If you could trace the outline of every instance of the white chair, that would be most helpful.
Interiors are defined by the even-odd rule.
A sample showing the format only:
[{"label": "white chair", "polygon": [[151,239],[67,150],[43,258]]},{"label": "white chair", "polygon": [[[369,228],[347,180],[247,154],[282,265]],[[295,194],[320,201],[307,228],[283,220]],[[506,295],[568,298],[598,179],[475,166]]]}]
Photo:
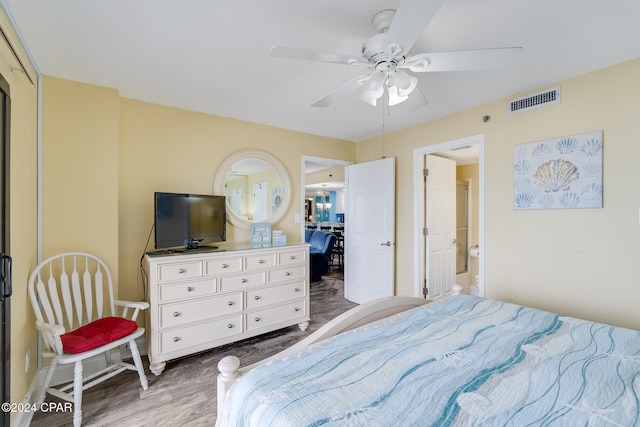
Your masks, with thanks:
[{"label": "white chair", "polygon": [[[134,323],[140,311],[150,307],[147,302],[128,302],[114,300],[111,275],[104,262],[90,254],[74,252],[56,255],[41,262],[30,275],[28,282],[28,292],[36,317],[36,328],[41,332],[45,346],[42,356],[53,358],[48,368],[38,400],[38,406],[44,402],[46,392],[65,400],[74,403],[73,425],[77,427],[82,424],[82,395],[83,391],[127,369],[137,371],[143,389],[147,390],[148,384],[141,358],[135,342],[145,331]],[[73,382],[58,389],[48,387],[57,364],[75,364]],[[83,379],[83,360],[93,357],[104,352],[107,368]],[[111,350],[128,343],[135,365],[111,360]],[[116,305],[121,311],[121,316],[116,315]]]}]

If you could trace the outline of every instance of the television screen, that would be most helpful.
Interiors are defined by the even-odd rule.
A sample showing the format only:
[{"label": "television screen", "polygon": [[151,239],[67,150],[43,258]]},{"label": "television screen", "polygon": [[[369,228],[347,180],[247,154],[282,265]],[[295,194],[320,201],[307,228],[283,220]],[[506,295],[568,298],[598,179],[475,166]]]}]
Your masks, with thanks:
[{"label": "television screen", "polygon": [[200,245],[215,242],[221,242],[226,240],[226,204],[224,196],[201,195],[155,192],[155,249],[178,247],[196,248]]}]

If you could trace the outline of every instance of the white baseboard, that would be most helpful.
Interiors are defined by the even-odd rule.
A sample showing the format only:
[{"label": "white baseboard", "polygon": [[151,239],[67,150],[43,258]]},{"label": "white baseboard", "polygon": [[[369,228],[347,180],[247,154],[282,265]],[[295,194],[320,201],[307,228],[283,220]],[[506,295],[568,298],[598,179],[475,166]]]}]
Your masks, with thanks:
[{"label": "white baseboard", "polygon": [[[31,382],[28,390],[22,402],[31,406],[35,405],[42,388],[42,384],[49,366],[43,366],[38,371]],[[54,386],[71,382],[73,378],[74,364],[58,365],[51,380],[50,386]],[[104,355],[99,355],[83,361],[83,372],[85,376],[91,375],[106,367],[106,361]],[[15,427],[28,427],[31,422],[34,413],[30,411],[24,411],[18,413],[12,424]],[[119,350],[111,350],[111,360],[117,362],[123,359],[131,358],[131,353],[128,345],[123,345]],[[141,355],[146,355],[146,341],[144,335],[136,339],[136,344]]]}]

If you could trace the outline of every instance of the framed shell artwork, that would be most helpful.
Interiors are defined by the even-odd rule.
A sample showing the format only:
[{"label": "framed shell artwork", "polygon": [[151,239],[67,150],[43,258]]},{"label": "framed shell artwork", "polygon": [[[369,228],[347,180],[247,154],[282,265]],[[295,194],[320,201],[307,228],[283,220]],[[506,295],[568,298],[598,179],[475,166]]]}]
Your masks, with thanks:
[{"label": "framed shell artwork", "polygon": [[515,210],[532,209],[557,209],[602,208],[603,189],[602,184],[602,153],[603,149],[602,130],[576,135],[514,146],[514,194],[513,205]]}]

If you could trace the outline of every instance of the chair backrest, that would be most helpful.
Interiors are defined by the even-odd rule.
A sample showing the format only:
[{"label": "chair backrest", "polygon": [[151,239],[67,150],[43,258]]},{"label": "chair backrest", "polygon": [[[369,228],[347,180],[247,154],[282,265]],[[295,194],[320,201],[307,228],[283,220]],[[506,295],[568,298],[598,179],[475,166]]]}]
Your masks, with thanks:
[{"label": "chair backrest", "polygon": [[308,243],[312,234],[313,234],[314,230],[310,229],[306,229],[305,232],[305,242],[307,242]]},{"label": "chair backrest", "polygon": [[[41,262],[30,275],[28,282],[28,292],[37,320],[49,324],[62,326],[67,332],[97,319],[115,315],[115,311],[111,275],[105,263],[93,255],[79,252],[73,252],[56,255]],[[43,332],[43,337],[52,350],[56,350],[56,346],[52,335]]]},{"label": "chair backrest", "polygon": [[335,242],[336,238],[333,234],[325,231],[315,230],[310,237],[308,242],[310,245],[310,251],[312,252],[325,254],[327,257],[331,254],[332,249]]}]

